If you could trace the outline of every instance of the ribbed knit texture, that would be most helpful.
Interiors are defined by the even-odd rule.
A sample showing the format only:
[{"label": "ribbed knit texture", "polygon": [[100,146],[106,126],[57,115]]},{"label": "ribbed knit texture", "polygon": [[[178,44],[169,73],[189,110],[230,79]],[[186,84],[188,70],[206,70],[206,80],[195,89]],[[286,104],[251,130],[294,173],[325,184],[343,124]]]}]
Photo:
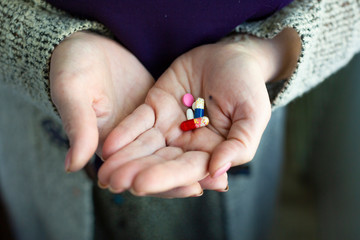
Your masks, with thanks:
[{"label": "ribbed knit texture", "polygon": [[76,19],[65,13],[56,9],[45,2],[39,0],[29,1],[11,0],[13,1],[0,0],[0,80],[2,83],[9,84],[17,88],[20,93],[31,97],[39,107],[48,111],[53,111],[53,106],[50,100],[48,75],[49,73],[49,65],[51,54],[54,49],[62,40],[76,31],[85,30],[95,31],[103,34],[107,33],[105,28],[101,24],[94,22]]},{"label": "ribbed knit texture", "polygon": [[262,38],[271,38],[275,36],[284,28],[294,28],[298,33],[302,42],[302,51],[295,71],[291,78],[284,82],[282,87],[277,87],[275,93],[272,93],[274,99],[272,102],[273,109],[285,105],[295,98],[301,95],[315,86],[349,62],[353,55],[360,50],[360,1],[356,0],[328,0],[324,1],[318,0],[297,0],[278,12],[266,20],[252,23],[243,24],[237,27],[236,31],[244,33],[249,33]]},{"label": "ribbed knit texture", "polygon": [[[271,38],[287,27],[294,28],[300,35],[302,42],[302,52],[296,70],[291,78],[285,82],[281,88],[276,88],[272,102],[273,108],[285,105],[296,97],[301,95],[313,87],[347,63],[360,48],[360,3],[356,0],[345,0],[341,1],[331,0],[324,1],[302,0],[297,0],[265,20],[256,22],[242,24],[235,29],[239,32],[247,33],[266,38]],[[48,110],[52,109],[49,99],[49,90],[48,75],[51,53],[57,44],[72,33],[81,30],[92,30],[105,34],[106,30],[100,23],[76,19],[40,0],[28,1],[21,1],[17,0],[11,1],[1,0],[0,15],[0,45],[0,73],[1,81],[18,87],[19,91],[24,91]]]}]

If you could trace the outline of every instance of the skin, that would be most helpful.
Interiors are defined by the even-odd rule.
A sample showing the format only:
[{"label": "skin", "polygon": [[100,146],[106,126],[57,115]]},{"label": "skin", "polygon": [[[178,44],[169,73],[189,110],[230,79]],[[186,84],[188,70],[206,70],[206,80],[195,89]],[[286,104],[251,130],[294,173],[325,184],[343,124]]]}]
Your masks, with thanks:
[{"label": "skin", "polygon": [[[207,182],[224,177],[227,166],[235,166],[246,163],[254,157],[262,135],[271,116],[271,107],[265,83],[269,81],[277,81],[289,76],[295,67],[297,58],[300,52],[300,43],[294,30],[286,30],[270,41],[248,36],[239,42],[229,41],[198,47],[179,57],[160,78],[148,93],[144,103],[118,125],[109,135],[104,144],[103,155],[106,161],[99,171],[99,181],[115,192],[121,192],[128,189],[136,195],[151,195],[169,191],[175,188],[192,185],[199,181],[201,188],[206,188]],[[186,108],[181,101],[182,96],[187,93],[205,98],[207,115],[210,119],[209,127],[184,132],[178,127],[185,119]]]},{"label": "skin", "polygon": [[[295,66],[300,50],[300,41],[294,30],[285,30],[274,39],[267,40],[246,36],[239,41],[223,41],[215,44],[200,46],[180,56],[158,80],[154,86],[150,75],[132,55],[118,44],[103,37],[88,33],[74,34],[58,46],[52,55],[50,75],[52,98],[61,116],[64,127],[69,137],[71,147],[66,158],[66,170],[75,171],[82,168],[95,151],[105,160],[98,174],[100,185],[114,192],[131,191],[134,195],[164,197],[178,197],[201,196],[204,189],[227,191],[227,175],[223,166],[236,166],[250,161],[254,155],[271,114],[271,107],[265,85],[266,81],[276,81],[290,76]],[[191,93],[196,97],[205,97],[207,116],[211,119],[208,127],[186,132],[180,130],[179,125],[185,118],[186,107],[181,103],[181,97],[186,93]]]},{"label": "skin", "polygon": [[102,36],[86,32],[78,32],[69,37],[56,47],[52,55],[50,70],[50,84],[52,101],[56,106],[59,113],[65,130],[70,140],[70,148],[66,158],[66,171],[77,171],[85,165],[95,152],[101,156],[101,149],[104,141],[109,132],[125,117],[143,102],[148,91],[154,84],[153,78],[136,58],[118,43]]},{"label": "skin", "polygon": [[[102,146],[109,133],[127,116],[144,101],[147,93],[154,83],[154,79],[136,58],[118,43],[107,38],[88,32],[78,32],[67,38],[57,46],[52,55],[50,69],[50,86],[52,99],[61,117],[62,123],[70,141],[70,148],[65,159],[65,171],[70,172],[78,171],[83,168],[95,152],[102,157]],[[182,187],[177,187],[166,192],[153,194],[153,196],[170,198],[177,197],[198,196],[202,195],[202,186],[196,181],[193,185]],[[212,189],[223,191],[227,182],[227,176],[225,175],[217,180],[204,181],[203,188]],[[171,156],[164,152],[167,158]]]}]

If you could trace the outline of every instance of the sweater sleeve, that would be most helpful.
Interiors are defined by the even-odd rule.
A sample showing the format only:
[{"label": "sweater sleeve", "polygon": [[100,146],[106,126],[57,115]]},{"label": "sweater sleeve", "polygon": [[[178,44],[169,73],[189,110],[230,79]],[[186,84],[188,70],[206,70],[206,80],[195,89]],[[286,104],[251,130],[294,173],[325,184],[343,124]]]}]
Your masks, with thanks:
[{"label": "sweater sleeve", "polygon": [[76,31],[87,30],[98,32],[104,34],[108,34],[107,30],[101,24],[90,21],[77,19],[63,12],[56,9],[42,0],[0,0],[0,81],[1,85],[7,85],[12,87],[17,92],[25,97],[29,97],[36,105],[45,110],[54,113],[54,108],[50,99],[49,82],[49,66],[51,55],[53,50],[62,40]]},{"label": "sweater sleeve", "polygon": [[295,70],[292,76],[288,79],[276,84],[269,84],[268,88],[273,110],[285,105],[295,98],[301,95],[321,82],[326,78],[348,63],[351,59],[360,49],[360,0],[296,0],[289,5],[266,19],[261,21],[245,23],[237,27],[235,32],[251,34],[263,38],[272,38],[286,28],[292,28],[296,30],[300,37],[302,45],[301,53]]}]

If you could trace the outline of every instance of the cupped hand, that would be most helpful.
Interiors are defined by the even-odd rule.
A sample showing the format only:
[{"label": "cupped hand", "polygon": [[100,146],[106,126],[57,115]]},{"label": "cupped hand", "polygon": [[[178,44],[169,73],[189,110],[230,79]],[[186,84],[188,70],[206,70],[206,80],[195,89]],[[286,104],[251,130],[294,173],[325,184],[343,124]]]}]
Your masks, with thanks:
[{"label": "cupped hand", "polygon": [[66,171],[76,171],[82,168],[96,151],[100,156],[103,142],[111,130],[126,116],[143,102],[148,91],[154,83],[153,78],[136,58],[128,51],[118,43],[105,37],[89,32],[78,32],[67,38],[57,46],[52,55],[50,70],[50,79],[51,97],[60,115],[65,130],[69,138],[70,146],[65,162]]},{"label": "cupped hand", "polygon": [[[185,196],[185,192],[190,196],[201,192],[201,188],[220,189],[226,189],[227,183],[226,171],[232,166],[240,165],[249,161],[253,158],[264,130],[269,120],[271,113],[271,107],[265,83],[279,74],[279,70],[269,63],[267,57],[261,54],[269,54],[261,50],[262,45],[252,38],[247,38],[241,42],[221,42],[196,48],[178,58],[160,78],[148,93],[144,104],[139,106],[133,113],[126,118],[110,133],[103,146],[103,155],[106,160],[98,174],[100,182],[104,185],[108,185],[115,192],[121,192],[128,189],[138,195],[149,195],[163,193],[177,189],[183,190],[181,196]],[[210,124],[206,127],[184,132],[179,127],[182,122],[186,120],[185,112],[187,108],[181,103],[182,96],[187,93],[191,93],[195,97],[201,97],[205,99],[206,113],[210,120]]]}]

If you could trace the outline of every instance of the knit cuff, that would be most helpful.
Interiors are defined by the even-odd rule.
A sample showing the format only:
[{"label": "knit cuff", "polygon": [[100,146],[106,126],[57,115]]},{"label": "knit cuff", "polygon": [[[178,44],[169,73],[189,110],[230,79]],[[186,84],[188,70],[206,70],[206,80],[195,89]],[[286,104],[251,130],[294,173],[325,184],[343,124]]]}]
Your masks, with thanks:
[{"label": "knit cuff", "polygon": [[272,83],[268,84],[269,93],[273,109],[285,105],[295,98],[301,95],[322,81],[327,77],[349,62],[355,53],[359,51],[360,33],[360,13],[359,2],[355,0],[347,1],[329,0],[325,1],[315,0],[296,0],[286,7],[266,19],[261,21],[245,23],[238,26],[235,30],[236,32],[250,34],[262,38],[272,38],[286,28],[292,28],[296,30],[300,37],[302,45],[301,53],[295,71],[291,77],[279,83]]}]

